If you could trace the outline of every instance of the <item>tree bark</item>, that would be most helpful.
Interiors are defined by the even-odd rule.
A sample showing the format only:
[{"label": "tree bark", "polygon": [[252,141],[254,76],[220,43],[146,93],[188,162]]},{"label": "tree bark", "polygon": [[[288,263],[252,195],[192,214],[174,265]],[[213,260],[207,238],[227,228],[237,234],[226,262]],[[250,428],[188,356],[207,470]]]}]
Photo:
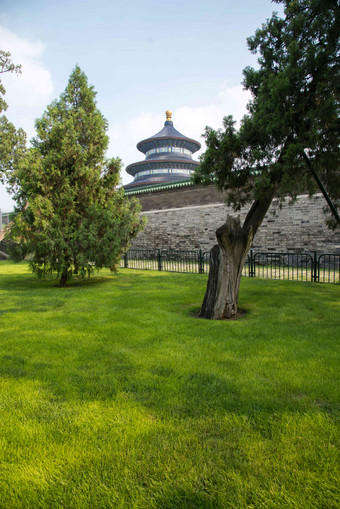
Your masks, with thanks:
[{"label": "tree bark", "polygon": [[70,273],[70,258],[68,254],[66,249],[64,253],[64,258],[65,264],[61,275],[59,287],[64,287],[66,284],[71,274]]},{"label": "tree bark", "polygon": [[199,316],[203,318],[219,320],[233,318],[237,315],[238,297],[242,271],[246,256],[251,246],[254,237],[266,214],[275,194],[280,177],[279,175],[276,183],[273,182],[263,194],[261,198],[254,201],[245,219],[243,226],[240,223],[240,216],[236,217],[228,216],[225,224],[216,230],[216,236],[219,243],[211,249],[209,277],[205,296],[202,305]]},{"label": "tree bark", "polygon": [[203,318],[219,320],[234,318],[237,314],[239,289],[244,262],[252,242],[253,236],[253,230],[251,227],[247,229],[241,228],[240,219],[228,216],[225,224],[216,231],[218,244],[213,247],[210,254],[210,267],[208,283],[206,292],[199,316]]},{"label": "tree bark", "polygon": [[66,285],[68,278],[68,271],[66,267],[62,273],[60,280],[59,286],[62,287],[64,287]]},{"label": "tree bark", "polygon": [[310,160],[305,151],[303,149],[302,154],[303,158],[307,166],[310,170],[320,189],[326,200],[328,205],[330,208],[333,215],[339,226],[340,226],[340,217],[336,208],[329,195],[323,185]]},{"label": "tree bark", "polygon": [[0,250],[0,260],[1,258],[2,257],[7,260],[8,258],[9,260],[9,255],[6,253]]},{"label": "tree bark", "polygon": [[79,270],[79,266],[77,261],[75,257],[74,262],[74,267],[73,274],[78,275]]}]

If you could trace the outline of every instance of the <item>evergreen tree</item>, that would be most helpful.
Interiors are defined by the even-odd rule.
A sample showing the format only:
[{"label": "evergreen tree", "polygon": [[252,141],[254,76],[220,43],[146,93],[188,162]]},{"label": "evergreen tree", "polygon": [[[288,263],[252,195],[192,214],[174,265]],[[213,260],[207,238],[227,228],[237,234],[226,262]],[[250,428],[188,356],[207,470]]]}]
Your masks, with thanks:
[{"label": "evergreen tree", "polygon": [[[26,141],[26,136],[24,132],[20,127],[18,130],[14,126],[3,113],[0,117],[0,183],[10,183],[14,186],[13,177],[13,171],[25,151]],[[0,74],[11,73],[21,74],[21,65],[15,65],[11,60],[11,54],[0,49]],[[8,106],[4,98],[6,91],[1,79],[0,82],[0,114],[7,110]]]},{"label": "evergreen tree", "polygon": [[64,286],[73,273],[82,276],[90,273],[96,268],[108,267],[114,271],[118,265],[122,252],[128,248],[130,241],[143,226],[138,202],[125,197],[123,189],[117,189],[121,162],[119,158],[105,159],[105,153],[108,145],[107,122],[97,108],[95,100],[96,93],[78,66],[71,74],[67,87],[59,100],[52,102],[40,119],[36,121],[37,136],[33,141],[33,148],[29,150],[15,174],[19,187],[16,197],[18,208],[10,233],[11,239],[20,243],[23,254],[32,253],[31,268],[39,277],[57,270],[60,277],[60,285]]},{"label": "evergreen tree", "polygon": [[196,182],[207,184],[213,182],[220,188],[228,191],[228,203],[238,210],[247,203],[253,202],[242,226],[238,218],[229,217],[224,225],[216,231],[218,243],[212,250],[210,275],[207,290],[201,310],[201,317],[219,319],[236,316],[239,287],[243,265],[254,236],[261,224],[274,197],[282,199],[288,194],[294,198],[299,191],[315,192],[316,186],[313,176],[320,179],[327,191],[327,198],[333,205],[333,213],[338,218],[336,207],[340,202],[339,141],[339,48],[340,10],[337,0],[275,0],[285,6],[283,20],[275,14],[247,41],[251,52],[259,54],[259,70],[249,67],[244,70],[244,88],[252,92],[252,99],[248,106],[249,113],[244,117],[238,130],[231,116],[224,118],[224,129],[216,131],[207,127],[205,134],[208,149],[203,156],[195,178]]}]

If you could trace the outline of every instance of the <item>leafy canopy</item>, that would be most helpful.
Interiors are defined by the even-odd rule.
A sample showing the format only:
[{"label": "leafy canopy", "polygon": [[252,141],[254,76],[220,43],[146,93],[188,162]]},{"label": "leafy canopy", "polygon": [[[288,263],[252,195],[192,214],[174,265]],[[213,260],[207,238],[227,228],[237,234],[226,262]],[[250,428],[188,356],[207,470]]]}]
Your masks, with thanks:
[{"label": "leafy canopy", "polygon": [[23,253],[32,253],[31,269],[41,276],[56,270],[60,275],[62,285],[75,273],[82,275],[89,273],[95,268],[110,267],[113,271],[117,267],[122,251],[128,248],[130,240],[137,234],[143,224],[139,216],[139,203],[125,198],[123,189],[117,189],[121,164],[118,158],[107,160],[105,154],[108,145],[107,122],[98,109],[95,100],[96,93],[78,66],[71,74],[67,87],[59,99],[51,103],[41,118],[36,121],[37,136],[33,140],[33,148],[28,151],[15,175],[20,187],[16,195],[18,211],[11,230],[11,239],[20,242]]},{"label": "leafy canopy", "polygon": [[206,184],[213,182],[221,189],[228,189],[228,202],[237,210],[252,199],[259,200],[272,191],[281,198],[288,194],[294,198],[299,191],[315,192],[315,183],[305,162],[306,158],[314,166],[334,203],[340,204],[339,137],[339,50],[340,10],[337,0],[275,0],[284,5],[284,19],[275,14],[247,41],[251,52],[259,55],[259,69],[248,67],[244,70],[243,88],[252,92],[252,98],[248,106],[248,114],[244,116],[239,129],[235,128],[235,122],[231,116],[224,117],[224,129],[216,130],[206,127],[205,136],[207,148],[195,177],[196,182]]},{"label": "leafy canopy", "polygon": [[[22,129],[17,130],[13,124],[9,122],[6,116],[3,113],[0,117],[0,182],[2,183],[10,181],[12,184],[13,171],[25,151],[26,141],[26,135]],[[21,74],[21,65],[15,65],[11,60],[11,54],[0,49],[0,74],[11,73]],[[0,114],[7,110],[8,106],[4,98],[6,91],[1,79],[0,82]]]}]

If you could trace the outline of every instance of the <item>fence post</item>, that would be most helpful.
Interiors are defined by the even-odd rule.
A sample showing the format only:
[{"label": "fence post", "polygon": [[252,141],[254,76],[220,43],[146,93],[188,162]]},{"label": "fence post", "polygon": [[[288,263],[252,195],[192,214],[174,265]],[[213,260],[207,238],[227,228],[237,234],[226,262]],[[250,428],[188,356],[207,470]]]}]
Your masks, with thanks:
[{"label": "fence post", "polygon": [[253,277],[255,276],[254,269],[253,249],[251,249],[250,252],[249,260],[248,265],[249,277]]},{"label": "fence post", "polygon": [[317,282],[318,278],[317,276],[318,272],[318,268],[317,253],[315,250],[313,253],[313,282]]},{"label": "fence post", "polygon": [[128,268],[128,253],[127,250],[124,254],[124,268]]},{"label": "fence post", "polygon": [[200,249],[198,255],[198,260],[199,272],[200,274],[204,273],[204,261],[203,256],[202,249]]},{"label": "fence post", "polygon": [[161,271],[162,271],[162,256],[161,251],[162,250],[158,249],[157,260],[158,258],[158,270]]}]

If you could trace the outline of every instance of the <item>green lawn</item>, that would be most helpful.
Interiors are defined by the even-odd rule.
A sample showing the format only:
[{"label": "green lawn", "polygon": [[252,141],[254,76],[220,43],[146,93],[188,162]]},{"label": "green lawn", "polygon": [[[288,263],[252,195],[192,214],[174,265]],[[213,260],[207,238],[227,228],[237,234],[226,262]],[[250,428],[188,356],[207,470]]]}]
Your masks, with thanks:
[{"label": "green lawn", "polygon": [[73,281],[68,288],[60,289],[55,280],[39,280],[27,271],[27,264],[0,263],[0,507],[6,509],[67,508],[139,508],[143,509],[198,508],[339,508],[339,378],[340,286],[251,279],[242,280],[239,306],[247,313],[240,321],[216,322],[195,318],[206,286],[206,276],[123,270],[113,276],[104,270],[93,280]]}]

